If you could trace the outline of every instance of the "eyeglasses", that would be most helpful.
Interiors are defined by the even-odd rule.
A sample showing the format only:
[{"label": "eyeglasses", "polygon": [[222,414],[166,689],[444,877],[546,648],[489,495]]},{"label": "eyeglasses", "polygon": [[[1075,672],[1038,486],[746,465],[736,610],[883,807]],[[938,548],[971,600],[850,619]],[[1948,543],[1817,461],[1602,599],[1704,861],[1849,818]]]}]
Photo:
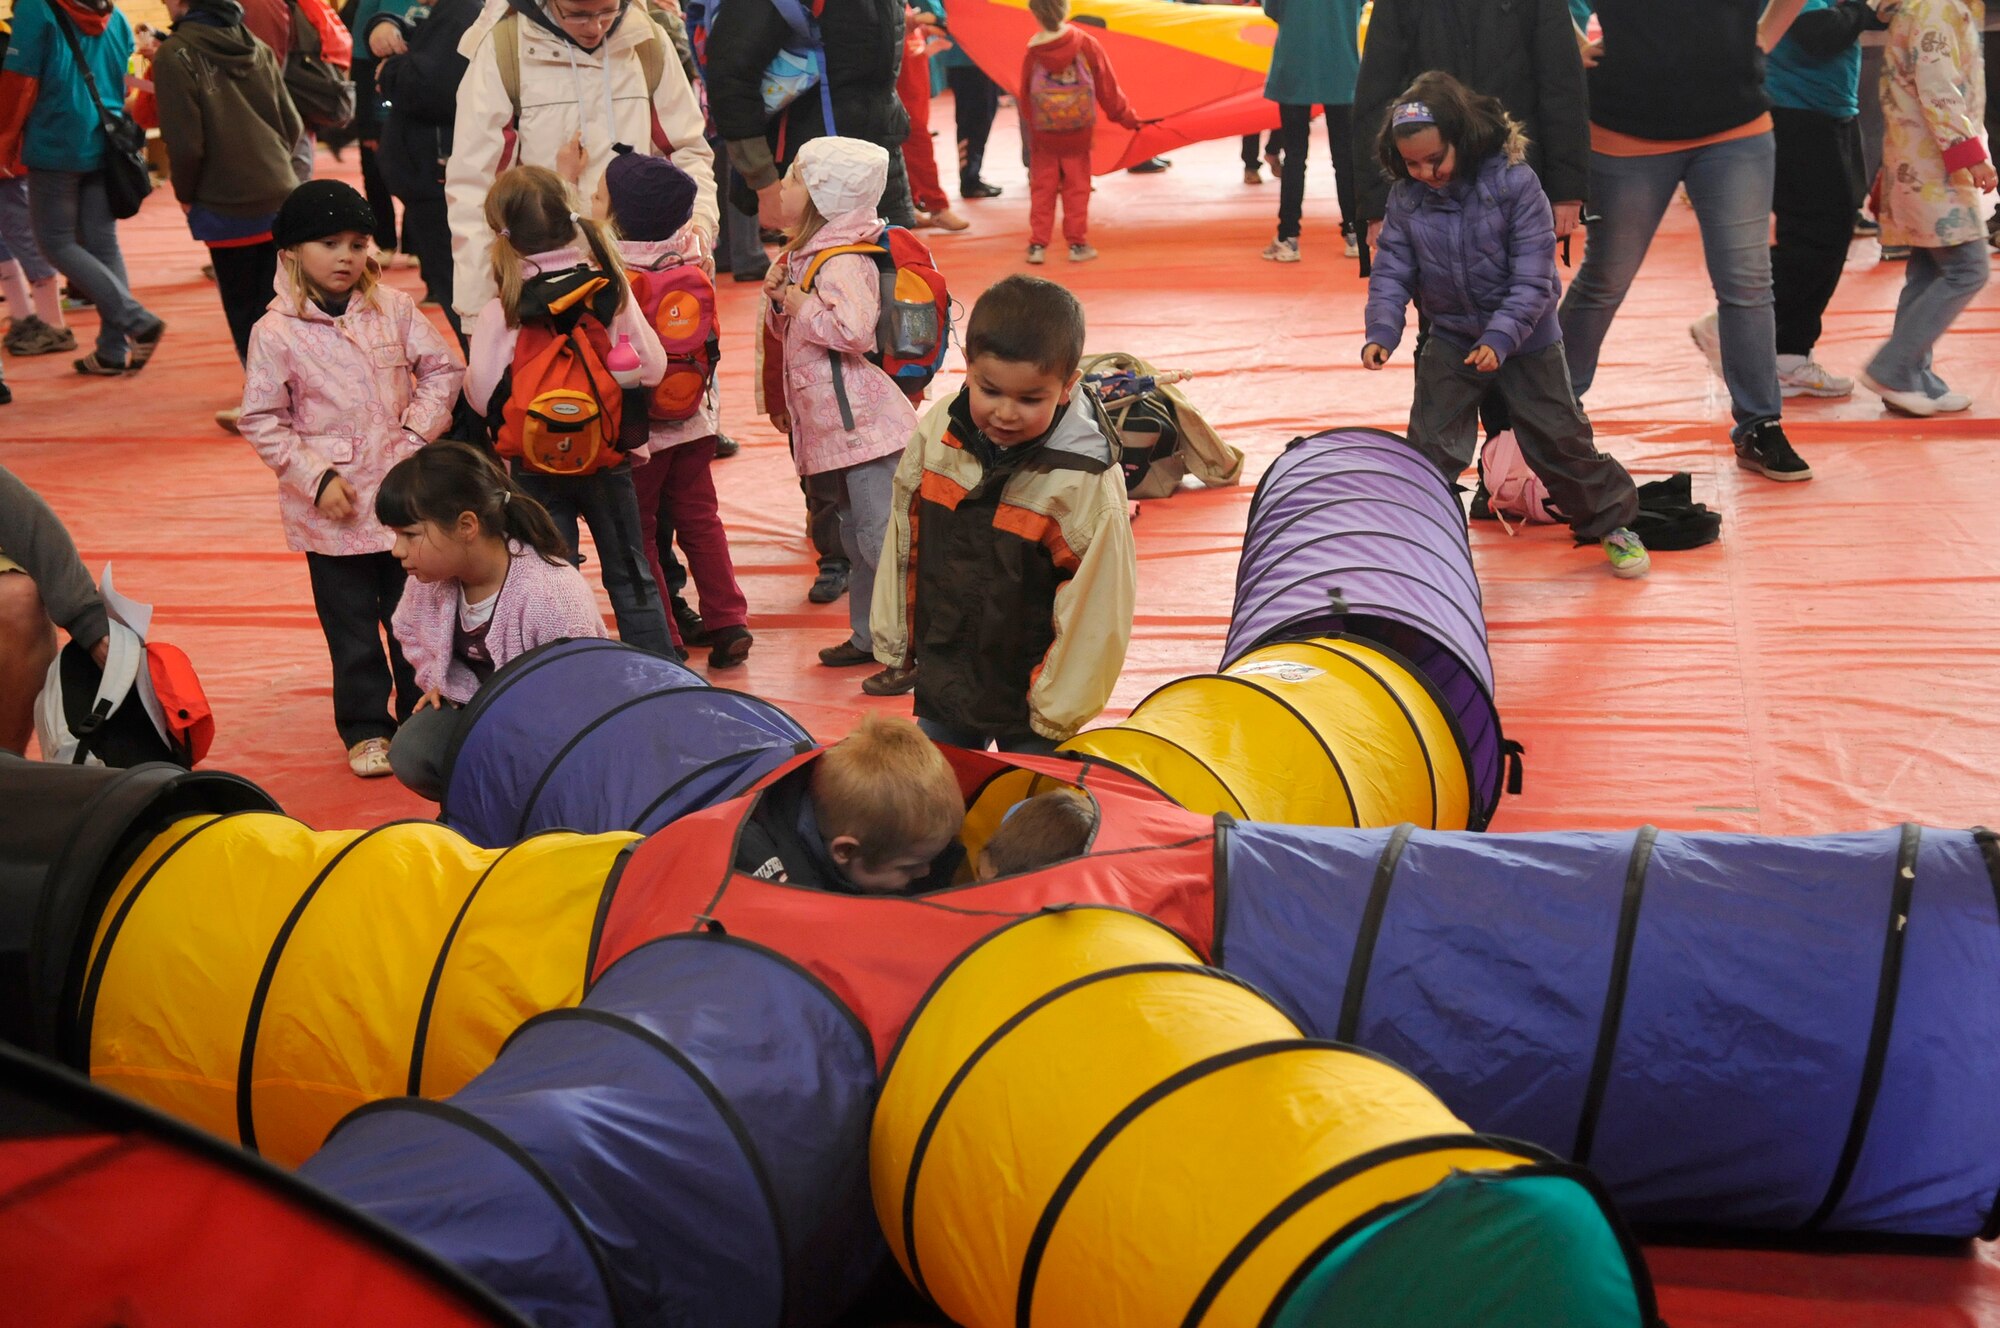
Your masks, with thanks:
[{"label": "eyeglasses", "polygon": [[601,29],[607,29],[617,21],[623,11],[622,4],[608,11],[577,13],[557,3],[551,6],[554,16],[559,23],[567,27]]}]

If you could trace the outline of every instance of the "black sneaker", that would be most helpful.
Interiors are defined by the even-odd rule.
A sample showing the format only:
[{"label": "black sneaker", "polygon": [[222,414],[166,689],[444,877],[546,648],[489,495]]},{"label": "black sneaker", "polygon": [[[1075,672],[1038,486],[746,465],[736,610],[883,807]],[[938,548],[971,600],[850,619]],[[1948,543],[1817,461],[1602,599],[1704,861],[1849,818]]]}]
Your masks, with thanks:
[{"label": "black sneaker", "polygon": [[13,396],[11,391],[4,382],[0,382],[0,405],[12,404]]},{"label": "black sneaker", "polygon": [[967,200],[980,200],[1000,197],[1004,192],[1002,188],[982,180],[978,180],[967,183],[962,183],[960,189],[960,197]]},{"label": "black sneaker", "polygon": [[817,578],[808,592],[810,602],[818,604],[828,604],[839,598],[847,590],[850,573],[850,567],[843,562],[829,566],[822,565]]},{"label": "black sneaker", "polygon": [[740,451],[740,442],[725,434],[718,434],[716,442],[716,457],[721,458],[727,458],[737,456]]},{"label": "black sneaker", "polygon": [[1490,505],[1490,493],[1482,479],[1478,483],[1470,504],[1470,520],[1495,520]]},{"label": "black sneaker", "polygon": [[1759,421],[1748,426],[1734,442],[1738,465],[1774,481],[1789,482],[1811,480],[1812,472],[1807,462],[1796,453],[1777,419]]},{"label": "black sneaker", "polygon": [[1155,156],[1126,169],[1127,173],[1142,175],[1162,173],[1171,168],[1172,163],[1169,159],[1159,156]]},{"label": "black sneaker", "polygon": [[712,643],[701,615],[678,594],[669,594],[669,606],[682,642],[688,646],[698,646]]}]

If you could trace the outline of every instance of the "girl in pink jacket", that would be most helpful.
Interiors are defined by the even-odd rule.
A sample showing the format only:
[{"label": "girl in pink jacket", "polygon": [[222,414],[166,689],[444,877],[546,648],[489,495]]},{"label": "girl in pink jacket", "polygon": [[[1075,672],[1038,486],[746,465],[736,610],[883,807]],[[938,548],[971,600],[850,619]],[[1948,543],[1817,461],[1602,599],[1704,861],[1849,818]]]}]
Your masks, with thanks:
[{"label": "girl in pink jacket", "polygon": [[780,204],[791,237],[766,279],[769,326],[783,348],[783,401],[772,405],[771,422],[789,435],[799,474],[824,487],[839,509],[842,543],[850,561],[848,640],[819,651],[822,665],[845,667],[874,664],[868,611],[887,526],[895,470],[916,426],[915,408],[890,376],[864,357],[875,349],[880,306],[879,269],[868,254],[840,254],[820,262],[808,288],[800,284],[823,251],[873,241],[884,226],[876,208],[887,179],[889,153],[875,144],[838,136],[812,140],[800,149],[781,185]]},{"label": "girl in pink jacket", "polygon": [[589,584],[569,561],[570,549],[546,510],[512,482],[489,456],[468,444],[447,442],[425,447],[390,470],[375,497],[374,515],[394,533],[394,555],[412,579],[394,616],[394,631],[424,693],[389,749],[389,760],[398,779],[425,798],[441,801],[445,760],[458,726],[458,711],[508,661],[556,639],[606,637],[603,618]]},{"label": "girl in pink jacket", "polygon": [[381,284],[369,247],[374,214],[360,194],[344,183],[324,179],[301,185],[288,197],[272,226],[282,252],[275,297],[249,337],[240,431],[279,477],[281,512],[290,549],[305,553],[315,606],[332,660],[334,719],[352,771],[363,778],[389,774],[388,740],[417,701],[418,687],[393,635],[383,640],[404,590],[405,574],[390,552],[395,537],[373,516],[377,487],[390,468],[446,429],[463,375],[457,355],[407,295]]}]

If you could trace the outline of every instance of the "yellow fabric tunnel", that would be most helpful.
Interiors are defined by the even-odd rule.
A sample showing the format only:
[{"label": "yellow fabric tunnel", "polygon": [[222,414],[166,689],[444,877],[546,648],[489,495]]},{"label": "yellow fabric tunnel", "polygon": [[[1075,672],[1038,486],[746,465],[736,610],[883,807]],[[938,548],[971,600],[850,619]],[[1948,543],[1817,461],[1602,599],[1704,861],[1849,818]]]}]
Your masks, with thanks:
[{"label": "yellow fabric tunnel", "polygon": [[[871,1134],[871,1180],[879,1221],[903,1270],[951,1318],[972,1328],[1121,1328],[1266,1324],[1329,1253],[1353,1254],[1331,1239],[1427,1195],[1452,1177],[1541,1173],[1544,1159],[1530,1147],[1476,1136],[1411,1076],[1365,1051],[1303,1039],[1291,1021],[1251,988],[1210,967],[1159,923],[1116,909],[1076,908],[1042,913],[997,933],[967,955],[926,998],[891,1060]],[[1587,1313],[1569,1323],[1639,1323],[1639,1297],[1626,1287],[1632,1317]]]},{"label": "yellow fabric tunnel", "polygon": [[409,1093],[445,1097],[491,1063],[506,1037],[532,1015],[581,1000],[591,928],[607,876],[636,835],[548,833],[503,850],[482,850],[434,822],[396,822],[372,831],[316,832],[282,815],[250,813],[179,821],[154,839],[121,878],[101,917],[78,1013],[93,1080],[292,1167],[311,1155],[341,1118],[362,1103]]},{"label": "yellow fabric tunnel", "polygon": [[1472,814],[1465,747],[1454,715],[1422,674],[1382,647],[1344,637],[1271,645],[1248,653],[1223,672],[1179,679],[1152,692],[1121,724],[1078,734],[1059,749],[1107,761],[1147,781],[1191,811],[1265,822],[1376,828],[1403,823],[1444,830],[1468,828]]}]

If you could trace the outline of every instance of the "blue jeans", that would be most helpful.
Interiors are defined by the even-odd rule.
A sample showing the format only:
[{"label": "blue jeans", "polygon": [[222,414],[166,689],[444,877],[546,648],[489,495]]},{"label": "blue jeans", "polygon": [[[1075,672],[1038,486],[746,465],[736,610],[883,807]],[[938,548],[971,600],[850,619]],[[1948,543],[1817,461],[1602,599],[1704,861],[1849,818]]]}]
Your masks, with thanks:
[{"label": "blue jeans", "polygon": [[[30,210],[27,179],[23,177],[0,178],[0,264],[12,259],[19,262],[26,278],[31,284],[43,282],[54,275],[54,269],[46,260],[35,237]],[[32,311],[14,311],[17,316],[26,316]]]},{"label": "blue jeans", "polygon": [[981,752],[991,746],[1002,752],[1042,755],[1054,753],[1058,744],[1035,733],[1016,735],[996,735],[982,733],[975,729],[926,718],[918,717],[916,722],[921,730],[935,743]]},{"label": "blue jeans", "polygon": [[131,335],[152,330],[161,321],[139,304],[132,293],[117,238],[116,225],[106,197],[103,172],[81,173],[30,169],[29,199],[36,235],[46,259],[94,304],[101,320],[95,349],[102,360],[114,365],[126,364]]},{"label": "blue jeans", "polygon": [[1912,247],[1890,337],[1869,362],[1866,372],[1876,383],[1893,391],[1918,391],[1935,399],[1949,390],[1931,368],[1933,347],[1960,313],[1986,284],[1989,276],[1989,247],[1980,240],[1942,247]]},{"label": "blue jeans", "polygon": [[558,531],[572,551],[572,562],[581,566],[578,538],[579,517],[589,528],[598,553],[600,577],[613,608],[621,641],[671,658],[675,654],[662,603],[640,538],[638,502],[630,463],[623,464],[582,477],[550,476],[515,465],[513,477],[518,485],[547,509]]},{"label": "blue jeans", "polygon": [[1769,244],[1775,163],[1775,140],[1769,132],[1715,145],[1655,156],[1618,157],[1592,152],[1590,182],[1591,207],[1601,217],[1590,225],[1585,258],[1559,310],[1570,374],[1579,399],[1592,385],[1604,339],[1678,186],[1684,182],[1698,219],[1706,263],[1717,302],[1723,369],[1739,434],[1748,425],[1782,416],[1782,398],[1777,378],[1774,303]]}]

